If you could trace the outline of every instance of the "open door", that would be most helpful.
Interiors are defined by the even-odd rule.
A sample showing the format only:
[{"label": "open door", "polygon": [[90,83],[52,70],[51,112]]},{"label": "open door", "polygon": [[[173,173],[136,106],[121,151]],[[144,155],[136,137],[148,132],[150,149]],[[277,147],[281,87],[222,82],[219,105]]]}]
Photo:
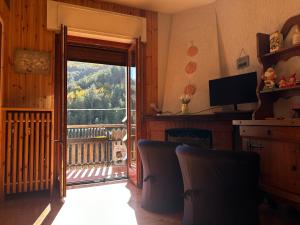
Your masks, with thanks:
[{"label": "open door", "polygon": [[58,180],[58,187],[61,199],[66,196],[66,159],[67,121],[67,73],[67,56],[66,52],[67,32],[67,26],[61,26],[61,33],[56,35],[56,64],[55,87],[55,97],[54,116],[55,126],[54,124],[55,149],[55,153],[57,161],[57,168],[56,168]]},{"label": "open door", "polygon": [[128,179],[138,186],[141,186],[141,163],[137,147],[137,140],[141,137],[140,133],[141,129],[142,102],[141,89],[142,85],[141,60],[141,43],[140,39],[136,39],[131,45],[128,51],[128,55],[127,78],[127,86],[126,90],[127,98],[127,159],[128,175]]}]

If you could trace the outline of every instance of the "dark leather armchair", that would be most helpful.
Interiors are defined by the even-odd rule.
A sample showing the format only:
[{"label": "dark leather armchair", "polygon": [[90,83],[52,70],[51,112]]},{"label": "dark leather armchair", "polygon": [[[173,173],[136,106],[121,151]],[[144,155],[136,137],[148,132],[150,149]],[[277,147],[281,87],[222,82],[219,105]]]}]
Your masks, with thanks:
[{"label": "dark leather armchair", "polygon": [[138,147],[143,166],[143,172],[144,176],[142,194],[142,207],[147,210],[155,212],[165,213],[170,212],[175,212],[183,209],[183,184],[182,177],[177,157],[175,151],[178,143],[156,141],[144,140],[140,140],[138,143]]},{"label": "dark leather armchair", "polygon": [[215,151],[203,150],[185,146],[179,146],[176,150],[182,173],[184,185],[184,208],[183,225],[255,225],[259,224],[258,212],[259,192],[258,184],[259,174],[259,156],[252,152]]}]

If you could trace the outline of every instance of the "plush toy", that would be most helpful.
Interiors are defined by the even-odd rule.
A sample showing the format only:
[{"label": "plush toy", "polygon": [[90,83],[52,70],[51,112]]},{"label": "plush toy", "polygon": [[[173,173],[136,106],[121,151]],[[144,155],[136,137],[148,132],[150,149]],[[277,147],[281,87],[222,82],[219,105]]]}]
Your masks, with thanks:
[{"label": "plush toy", "polygon": [[263,80],[265,85],[264,88],[265,89],[273,89],[275,86],[275,81],[277,76],[276,75],[275,70],[271,67],[267,69],[262,77],[262,81]]},{"label": "plush toy", "polygon": [[279,88],[286,88],[287,86],[287,82],[285,76],[281,76],[281,77],[278,83]]},{"label": "plush toy", "polygon": [[292,74],[289,78],[287,83],[287,87],[292,87],[296,86],[296,81],[297,83],[296,78],[296,73]]}]

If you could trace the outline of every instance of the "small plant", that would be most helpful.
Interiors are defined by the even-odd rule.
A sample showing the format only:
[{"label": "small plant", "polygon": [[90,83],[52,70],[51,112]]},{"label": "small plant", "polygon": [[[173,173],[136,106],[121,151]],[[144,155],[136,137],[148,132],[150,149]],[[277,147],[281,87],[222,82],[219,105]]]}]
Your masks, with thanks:
[{"label": "small plant", "polygon": [[183,94],[185,95],[181,95],[179,99],[180,99],[182,104],[188,104],[191,100],[192,96],[187,94]]}]

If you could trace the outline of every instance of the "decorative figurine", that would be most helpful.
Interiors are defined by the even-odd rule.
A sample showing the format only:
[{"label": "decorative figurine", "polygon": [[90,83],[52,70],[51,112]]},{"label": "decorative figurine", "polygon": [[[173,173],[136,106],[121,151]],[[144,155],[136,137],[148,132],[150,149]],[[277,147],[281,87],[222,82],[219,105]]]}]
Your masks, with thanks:
[{"label": "decorative figurine", "polygon": [[276,75],[275,70],[271,67],[267,69],[262,77],[262,81],[263,80],[265,85],[264,88],[265,89],[273,89],[275,86],[275,81],[277,76]]},{"label": "decorative figurine", "polygon": [[281,76],[281,77],[278,83],[279,88],[286,88],[287,86],[287,82],[285,76]]},{"label": "decorative figurine", "polygon": [[278,31],[276,31],[276,32],[270,35],[270,52],[275,52],[282,48],[283,46],[283,35]]},{"label": "decorative figurine", "polygon": [[296,78],[296,73],[292,74],[289,78],[287,83],[287,87],[292,87],[296,86],[296,81],[297,83]]},{"label": "decorative figurine", "polygon": [[300,43],[300,34],[299,27],[300,26],[296,25],[295,31],[292,37],[292,44],[295,45],[299,45]]}]

